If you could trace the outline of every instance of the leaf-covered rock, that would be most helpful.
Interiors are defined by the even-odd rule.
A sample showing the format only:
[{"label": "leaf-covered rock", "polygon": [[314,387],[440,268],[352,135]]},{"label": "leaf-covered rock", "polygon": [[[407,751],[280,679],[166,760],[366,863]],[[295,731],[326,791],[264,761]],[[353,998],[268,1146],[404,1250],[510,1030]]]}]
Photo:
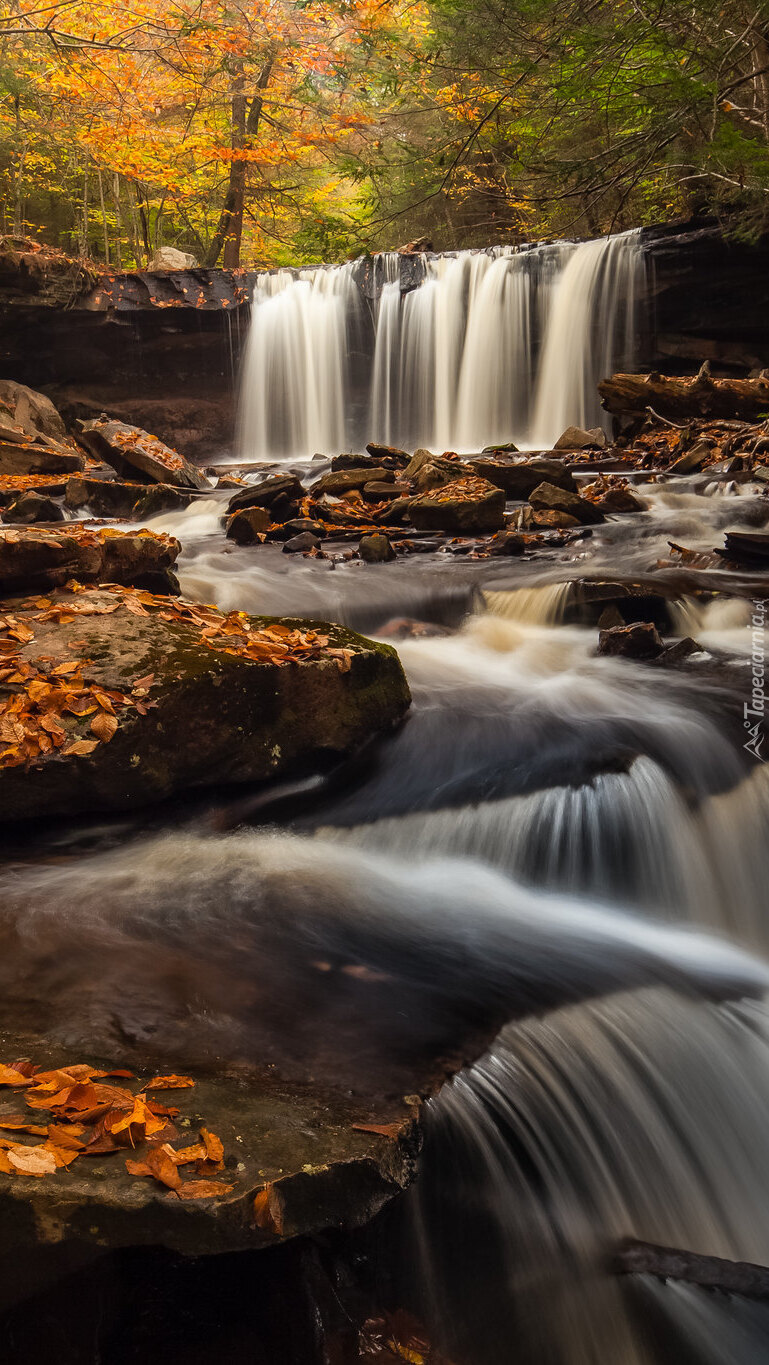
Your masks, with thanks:
[{"label": "leaf-covered rock", "polygon": [[186,789],[217,783],[252,782],[322,766],[346,754],[401,719],[411,699],[396,651],[335,625],[248,617],[128,588],[89,589],[74,583],[68,591],[8,604],[0,618],[0,818],[17,819],[140,806]]},{"label": "leaf-covered rock", "polygon": [[144,482],[169,484],[176,487],[205,491],[211,488],[210,482],[199,470],[176,451],[137,427],[121,422],[105,420],[83,422],[80,443],[97,459],[107,461],[120,477],[130,479],[142,474]]}]

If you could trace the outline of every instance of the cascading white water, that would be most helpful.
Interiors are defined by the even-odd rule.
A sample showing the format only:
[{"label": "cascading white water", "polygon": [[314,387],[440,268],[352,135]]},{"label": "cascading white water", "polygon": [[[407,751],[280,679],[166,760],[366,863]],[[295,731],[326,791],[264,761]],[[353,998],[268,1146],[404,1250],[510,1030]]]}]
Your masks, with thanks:
[{"label": "cascading white water", "polygon": [[512,440],[522,447],[550,447],[570,422],[592,427],[605,422],[596,391],[597,380],[618,366],[631,364],[637,329],[637,305],[645,263],[637,232],[580,243],[559,243],[520,250],[506,249],[424,258],[425,281],[405,295],[400,290],[400,256],[391,253],[376,258],[380,286],[367,362],[350,345],[347,324],[361,306],[352,265],[260,276],[255,293],[250,338],[243,369],[240,448],[245,459],[278,459],[336,452],[372,440],[414,448],[469,451]]},{"label": "cascading white water", "polygon": [[245,355],[238,444],[245,461],[252,461],[318,452],[329,454],[342,450],[346,437],[347,372],[346,368],[348,321],[359,300],[349,265],[333,269],[306,270],[295,274],[287,270],[261,276],[254,294],[252,323]]}]

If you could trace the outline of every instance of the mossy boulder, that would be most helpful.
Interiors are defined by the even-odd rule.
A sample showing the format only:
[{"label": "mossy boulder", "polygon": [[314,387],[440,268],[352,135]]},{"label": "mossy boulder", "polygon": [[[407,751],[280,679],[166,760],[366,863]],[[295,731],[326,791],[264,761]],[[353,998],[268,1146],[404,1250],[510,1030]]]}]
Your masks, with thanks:
[{"label": "mossy boulder", "polygon": [[255,782],[327,766],[401,720],[410,702],[409,690],[396,652],[339,626],[232,614],[130,588],[75,588],[39,598],[6,603],[0,624],[0,817],[7,820],[72,815],[82,811],[137,808],[179,792],[214,784]]}]

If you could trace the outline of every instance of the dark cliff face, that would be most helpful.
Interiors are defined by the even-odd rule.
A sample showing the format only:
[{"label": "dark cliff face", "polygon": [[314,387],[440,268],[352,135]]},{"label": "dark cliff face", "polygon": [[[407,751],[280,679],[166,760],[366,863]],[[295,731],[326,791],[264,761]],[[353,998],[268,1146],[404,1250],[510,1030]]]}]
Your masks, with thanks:
[{"label": "dark cliff face", "polygon": [[[237,380],[248,329],[254,275],[244,271],[204,270],[97,274],[61,257],[52,262],[23,249],[0,250],[0,374],[46,391],[69,418],[97,416],[103,411],[138,424],[199,461],[224,454],[233,449]],[[769,364],[769,240],[755,246],[725,241],[717,225],[708,223],[645,229],[640,237],[650,266],[639,366],[681,373],[695,372],[706,358],[716,373],[743,373]],[[372,340],[370,308],[384,277],[377,258],[364,258],[353,268],[361,295],[360,315],[351,326],[351,343],[358,359],[354,371],[362,392],[366,385]],[[404,254],[399,264],[402,292],[418,287],[424,276],[424,258]]]},{"label": "dark cliff face", "polygon": [[702,225],[681,225],[643,230],[642,240],[650,266],[649,287],[651,345],[645,363],[670,373],[692,373],[705,359],[710,361],[714,372],[744,374],[755,368],[769,367],[769,239],[754,245],[726,240],[715,223]]}]

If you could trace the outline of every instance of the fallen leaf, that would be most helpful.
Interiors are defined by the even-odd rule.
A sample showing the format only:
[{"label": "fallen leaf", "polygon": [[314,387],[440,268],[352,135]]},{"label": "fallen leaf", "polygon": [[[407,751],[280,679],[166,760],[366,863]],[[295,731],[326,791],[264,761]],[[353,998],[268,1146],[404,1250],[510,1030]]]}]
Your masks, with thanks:
[{"label": "fallen leaf", "polygon": [[172,1075],[166,1076],[158,1076],[146,1084],[145,1091],[189,1088],[195,1086],[195,1081],[188,1076]]},{"label": "fallen leaf", "polygon": [[181,1183],[176,1190],[178,1197],[184,1200],[203,1198],[213,1198],[230,1193],[235,1187],[231,1185],[226,1185],[216,1181],[208,1180],[198,1180]]},{"label": "fallen leaf", "polygon": [[218,1136],[202,1127],[200,1133],[201,1138],[205,1146],[207,1159],[213,1162],[220,1163],[223,1161],[224,1153],[223,1145]]},{"label": "fallen leaf", "polygon": [[53,1153],[41,1147],[19,1147],[8,1151],[8,1159],[14,1170],[22,1174],[37,1177],[42,1177],[48,1174],[52,1174],[56,1169],[56,1161]]},{"label": "fallen leaf", "polygon": [[398,1138],[402,1131],[402,1126],[396,1123],[383,1125],[359,1123],[353,1123],[351,1126],[353,1130],[377,1135],[394,1139]]},{"label": "fallen leaf", "polygon": [[127,1159],[125,1164],[129,1174],[139,1176],[149,1176],[172,1189],[177,1189],[182,1182],[174,1160],[172,1150],[166,1146],[151,1148],[146,1158],[142,1161]]},{"label": "fallen leaf", "polygon": [[255,1220],[258,1227],[278,1235],[282,1235],[284,1226],[284,1199],[273,1183],[268,1183],[255,1195],[253,1204]]},{"label": "fallen leaf", "polygon": [[14,1086],[26,1086],[30,1084],[30,1078],[13,1068],[0,1063],[0,1085]]},{"label": "fallen leaf", "polygon": [[98,746],[98,741],[80,740],[72,744],[62,751],[64,756],[86,756],[91,754]]},{"label": "fallen leaf", "polygon": [[118,722],[115,716],[105,711],[99,711],[94,717],[90,725],[91,730],[99,739],[105,743],[109,742],[114,735],[118,727]]}]

